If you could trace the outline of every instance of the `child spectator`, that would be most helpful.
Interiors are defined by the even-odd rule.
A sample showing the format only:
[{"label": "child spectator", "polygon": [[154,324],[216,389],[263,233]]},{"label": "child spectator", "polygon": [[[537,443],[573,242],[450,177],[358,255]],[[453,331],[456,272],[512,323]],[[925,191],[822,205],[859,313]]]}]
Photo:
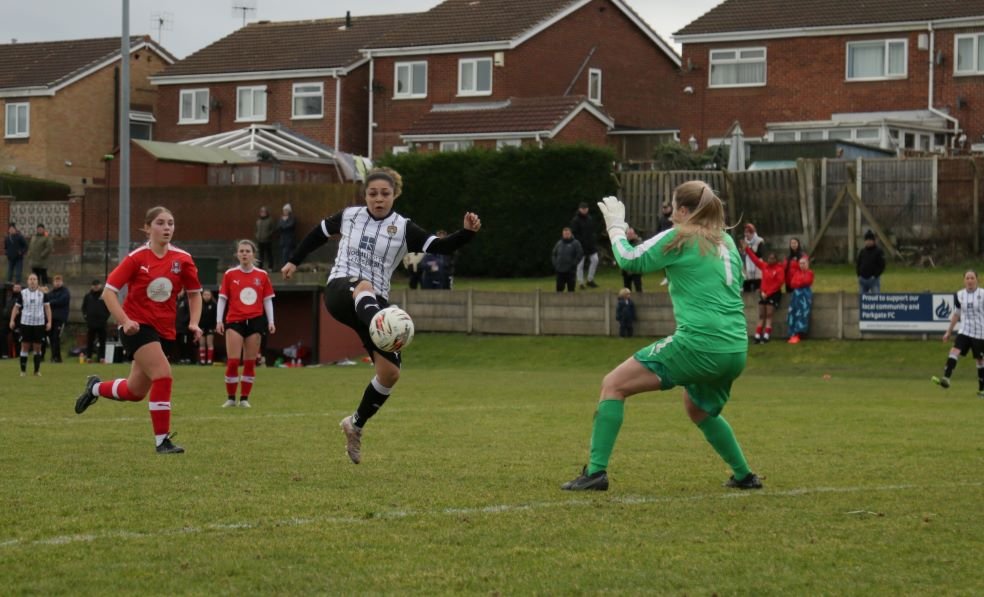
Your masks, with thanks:
[{"label": "child spectator", "polygon": [[[762,272],[749,257],[744,256],[744,273],[743,292],[753,293],[758,291],[761,287]],[[742,246],[751,248],[755,255],[760,258],[764,257],[765,245],[765,241],[758,235],[754,224],[750,223],[746,223],[744,229],[744,234],[742,240]]]},{"label": "child spectator", "polygon": [[616,310],[616,319],[619,323],[619,337],[632,337],[634,322],[636,319],[635,305],[631,298],[631,292],[629,288],[622,288],[618,294],[618,300]]},{"label": "child spectator", "polygon": [[808,333],[810,315],[812,304],[812,285],[814,281],[814,272],[810,270],[809,259],[805,255],[799,259],[789,264],[790,278],[787,282],[792,291],[787,317],[787,326],[790,336],[787,343],[794,344],[799,343],[803,334]]},{"label": "child spectator", "polygon": [[749,257],[762,272],[762,281],[759,293],[759,317],[755,334],[755,344],[770,342],[771,336],[773,315],[775,310],[779,307],[784,279],[785,264],[778,261],[774,252],[768,252],[765,262],[752,252],[751,247],[745,246],[745,252]]},{"label": "child spectator", "polygon": [[794,237],[789,240],[788,250],[789,249],[785,262],[785,284],[787,293],[792,293],[793,289],[791,285],[792,276],[791,271],[793,264],[798,264],[801,258],[809,256],[802,247],[800,240]]}]

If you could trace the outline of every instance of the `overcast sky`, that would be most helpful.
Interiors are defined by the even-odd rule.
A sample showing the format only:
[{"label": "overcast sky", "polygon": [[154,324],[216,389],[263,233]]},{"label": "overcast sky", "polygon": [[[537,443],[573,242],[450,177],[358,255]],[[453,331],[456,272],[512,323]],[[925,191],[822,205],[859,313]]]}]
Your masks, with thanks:
[{"label": "overcast sky", "polygon": [[[130,0],[130,31],[132,35],[149,34],[178,58],[183,58],[243,26],[242,11],[234,11],[233,6],[254,6],[255,10],[247,12],[247,21],[265,20],[278,21],[335,17],[343,16],[347,10],[357,15],[425,11],[439,4],[441,0],[365,0],[346,2],[330,0]],[[0,0],[0,43],[9,43],[14,39],[23,42],[30,42],[120,36],[123,0]],[[659,34],[679,51],[679,45],[672,42],[671,35],[724,0],[627,0],[628,4]],[[159,18],[164,17],[165,23],[159,32]]]}]

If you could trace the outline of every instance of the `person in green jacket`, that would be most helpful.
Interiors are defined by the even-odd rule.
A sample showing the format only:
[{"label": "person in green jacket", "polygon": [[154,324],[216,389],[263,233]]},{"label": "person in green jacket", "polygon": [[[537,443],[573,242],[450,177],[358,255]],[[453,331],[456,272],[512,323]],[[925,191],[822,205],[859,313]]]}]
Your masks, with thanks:
[{"label": "person in green jacket", "polygon": [[48,267],[48,261],[54,247],[53,241],[47,232],[43,223],[39,223],[36,228],[36,233],[29,242],[27,257],[28,264],[31,269],[38,277],[41,286],[47,286],[50,282],[47,271]]},{"label": "person in green jacket", "polygon": [[761,479],[751,471],[732,429],[721,413],[730,396],[732,384],[744,369],[748,345],[742,296],[742,261],[732,238],[726,233],[723,203],[703,181],[689,181],[675,188],[672,201],[674,227],[634,247],[626,238],[625,206],[615,197],[606,197],[598,205],[603,214],[617,264],[624,271],[644,273],[666,270],[676,327],[673,334],[639,350],[604,377],[591,437],[589,462],[579,476],[561,486],[566,490],[608,490],[607,467],[623,420],[626,398],[641,393],[682,387],[685,412],[733,473],[726,486],[740,489],[761,489]]}]

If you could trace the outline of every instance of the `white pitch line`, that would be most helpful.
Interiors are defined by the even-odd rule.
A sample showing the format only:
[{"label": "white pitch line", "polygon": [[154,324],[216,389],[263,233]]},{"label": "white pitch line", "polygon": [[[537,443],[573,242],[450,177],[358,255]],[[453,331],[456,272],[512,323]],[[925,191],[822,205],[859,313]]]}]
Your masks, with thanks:
[{"label": "white pitch line", "polygon": [[[901,484],[899,485],[799,488],[781,491],[731,492],[715,494],[700,494],[689,496],[614,496],[605,501],[604,495],[598,495],[598,499],[580,497],[552,502],[538,502],[515,504],[500,504],[463,508],[446,508],[431,510],[396,510],[375,514],[369,517],[331,516],[283,519],[264,523],[238,522],[209,524],[150,532],[118,530],[95,533],[54,536],[31,540],[11,539],[0,541],[0,549],[85,543],[109,539],[155,539],[161,537],[288,527],[298,527],[319,524],[349,525],[383,519],[400,519],[416,517],[505,514],[556,508],[591,506],[606,502],[629,506],[679,502],[697,502],[715,500],[791,497],[815,494],[846,494],[853,493],[907,491],[929,488],[917,485]],[[984,486],[984,482],[966,482],[932,486],[933,489],[947,489],[978,488]]]}]

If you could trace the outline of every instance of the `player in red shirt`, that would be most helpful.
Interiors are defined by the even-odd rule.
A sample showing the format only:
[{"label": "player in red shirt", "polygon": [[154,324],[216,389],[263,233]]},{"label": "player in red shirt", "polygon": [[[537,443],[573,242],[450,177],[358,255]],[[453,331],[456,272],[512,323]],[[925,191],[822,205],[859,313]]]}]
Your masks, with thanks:
[{"label": "player in red shirt", "polygon": [[[274,291],[267,272],[255,266],[257,248],[251,240],[240,240],[237,246],[237,255],[240,265],[225,271],[220,288],[217,312],[216,332],[225,335],[227,360],[225,378],[227,400],[222,407],[235,407],[237,382],[240,386],[240,407],[250,408],[249,396],[255,379],[255,368],[263,333],[275,334],[273,303]],[[243,368],[241,378],[238,371],[241,354],[243,359]]]},{"label": "player in red shirt", "polygon": [[[85,390],[76,401],[75,410],[79,415],[101,397],[119,401],[139,402],[149,393],[149,410],[159,454],[183,453],[184,449],[171,441],[170,424],[172,372],[162,343],[175,341],[176,298],[182,288],[187,292],[190,312],[189,330],[197,340],[202,332],[198,325],[201,313],[201,289],[197,269],[190,254],[169,244],[175,228],[173,214],[165,207],[154,207],[147,211],[143,227],[149,239],[147,244],[131,252],[109,275],[102,297],[107,307],[119,326],[121,343],[132,361],[129,378],[103,382],[96,376],[89,376]],[[124,286],[128,287],[127,296],[121,305],[118,294]]]},{"label": "player in red shirt", "polygon": [[764,261],[755,254],[746,244],[745,252],[762,273],[759,306],[759,316],[755,336],[755,344],[770,342],[774,312],[780,305],[783,285],[785,280],[785,263],[778,261],[775,252],[769,251]]}]

